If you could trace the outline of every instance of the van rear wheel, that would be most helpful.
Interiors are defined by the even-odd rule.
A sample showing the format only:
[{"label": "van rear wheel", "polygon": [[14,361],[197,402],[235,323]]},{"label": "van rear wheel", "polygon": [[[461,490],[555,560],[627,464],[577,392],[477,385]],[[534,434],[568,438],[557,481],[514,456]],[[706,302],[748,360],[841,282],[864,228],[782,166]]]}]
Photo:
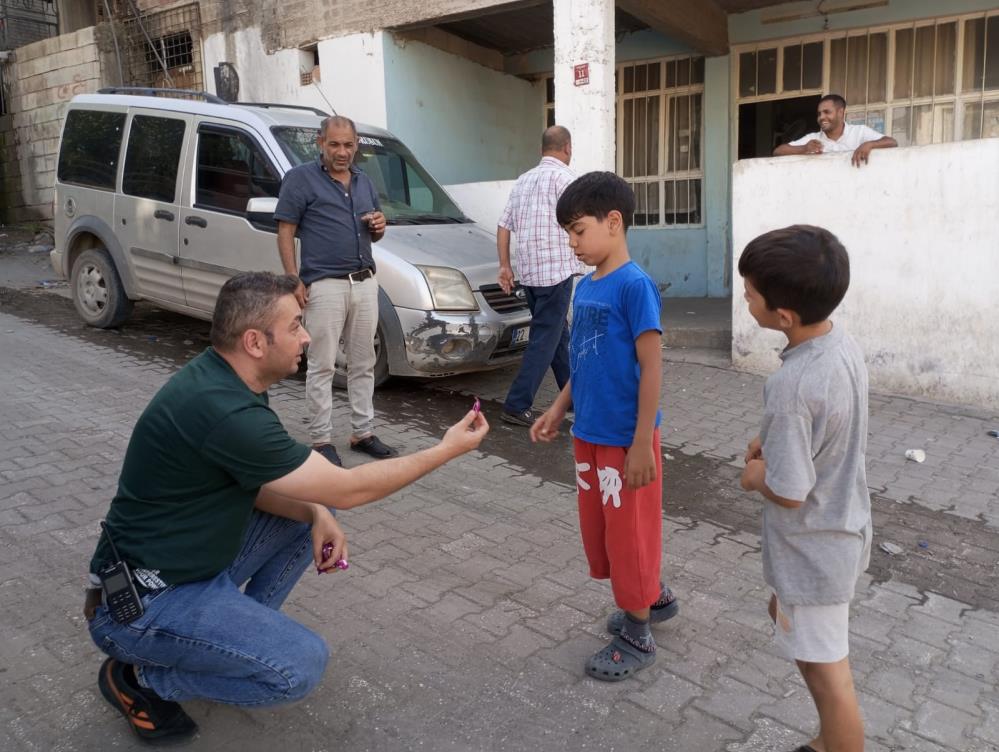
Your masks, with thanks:
[{"label": "van rear wheel", "polygon": [[86,324],[98,328],[110,328],[118,326],[130,316],[134,303],[127,297],[114,263],[106,250],[102,248],[91,248],[82,252],[73,265],[71,276],[72,298],[77,311]]}]

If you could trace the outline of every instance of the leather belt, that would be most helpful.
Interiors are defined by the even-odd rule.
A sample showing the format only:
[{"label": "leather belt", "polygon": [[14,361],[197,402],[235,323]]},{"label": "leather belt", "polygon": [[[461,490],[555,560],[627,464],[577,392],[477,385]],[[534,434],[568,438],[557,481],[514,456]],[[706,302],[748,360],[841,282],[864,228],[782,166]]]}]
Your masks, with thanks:
[{"label": "leather belt", "polygon": [[351,284],[359,283],[374,276],[374,271],[370,268],[366,268],[361,270],[353,272],[349,274],[330,277],[333,279],[344,280],[349,280]]}]

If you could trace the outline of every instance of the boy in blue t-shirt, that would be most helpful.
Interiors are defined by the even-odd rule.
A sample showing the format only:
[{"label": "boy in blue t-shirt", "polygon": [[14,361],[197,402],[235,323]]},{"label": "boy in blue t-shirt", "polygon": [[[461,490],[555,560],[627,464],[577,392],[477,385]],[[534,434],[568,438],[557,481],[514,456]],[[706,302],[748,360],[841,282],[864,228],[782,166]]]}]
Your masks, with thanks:
[{"label": "boy in blue t-shirt", "polygon": [[589,658],[585,668],[590,677],[617,682],[654,663],[656,647],[649,625],[674,617],[679,606],[671,591],[661,582],[661,461],[658,406],[662,371],[661,359],[660,296],[655,284],[629,257],[626,235],[635,207],[634,192],[624,180],[610,172],[590,172],[569,185],[558,200],[556,218],[569,234],[571,246],[580,262],[597,268],[579,282],[575,293],[570,348],[570,379],[550,408],[530,427],[532,441],[552,441],[570,405],[575,408],[574,449],[581,533],[592,578],[609,579],[619,609],[608,620],[607,630],[614,636],[610,644]]}]

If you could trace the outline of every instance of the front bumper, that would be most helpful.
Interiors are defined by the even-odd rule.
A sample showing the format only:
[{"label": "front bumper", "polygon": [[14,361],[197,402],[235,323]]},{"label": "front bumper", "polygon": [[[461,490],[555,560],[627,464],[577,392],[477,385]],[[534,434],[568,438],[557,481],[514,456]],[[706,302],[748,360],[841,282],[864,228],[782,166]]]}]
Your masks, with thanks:
[{"label": "front bumper", "polygon": [[406,364],[392,372],[409,370],[401,375],[436,377],[495,368],[519,361],[527,345],[526,341],[514,345],[512,340],[517,330],[529,327],[531,318],[528,312],[500,317],[479,312],[448,314],[440,312],[397,308],[404,341]]}]

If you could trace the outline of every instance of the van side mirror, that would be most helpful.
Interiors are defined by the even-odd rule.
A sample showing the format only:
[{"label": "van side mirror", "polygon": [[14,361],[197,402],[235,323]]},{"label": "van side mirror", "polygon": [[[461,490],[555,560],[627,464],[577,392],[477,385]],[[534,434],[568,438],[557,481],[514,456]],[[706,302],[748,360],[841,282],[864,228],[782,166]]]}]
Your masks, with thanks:
[{"label": "van side mirror", "polygon": [[246,210],[246,217],[249,223],[257,229],[264,231],[276,233],[278,228],[277,223],[273,216],[278,204],[278,199],[273,197],[256,197],[248,200]]}]

